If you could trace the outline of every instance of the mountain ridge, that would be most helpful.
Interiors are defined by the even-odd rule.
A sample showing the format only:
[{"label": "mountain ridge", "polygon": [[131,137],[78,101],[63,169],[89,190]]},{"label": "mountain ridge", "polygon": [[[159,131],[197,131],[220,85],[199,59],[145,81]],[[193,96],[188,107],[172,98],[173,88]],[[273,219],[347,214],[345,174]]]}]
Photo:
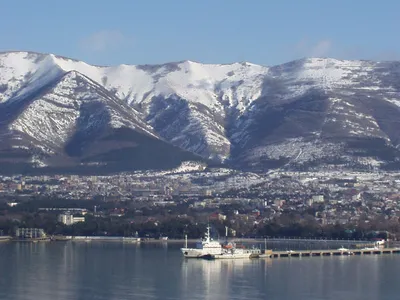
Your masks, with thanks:
[{"label": "mountain ridge", "polygon": [[[130,107],[123,109],[136,111],[139,119],[145,124],[160,138],[180,148],[216,162],[228,163],[237,167],[263,170],[271,165],[290,167],[301,167],[333,161],[339,161],[345,165],[384,165],[397,162],[400,137],[395,128],[400,116],[400,62],[394,61],[377,62],[365,60],[340,60],[329,58],[304,58],[276,66],[266,67],[246,62],[227,64],[202,64],[187,60],[178,62],[155,65],[139,65],[93,66],[83,62],[49,54],[21,52],[2,52],[0,56],[0,102],[5,104],[16,99],[14,95],[24,95],[26,87],[30,91],[67,72],[76,71],[105,89],[110,97]],[[381,151],[392,152],[390,162],[375,155],[369,156],[348,146],[361,139],[377,139],[383,142]]]},{"label": "mountain ridge", "polygon": [[[177,167],[186,160],[201,161],[200,157],[187,153],[169,144],[155,134],[150,126],[143,122],[139,113],[116,97],[102,86],[76,71],[68,71],[56,80],[51,82],[40,92],[17,102],[5,103],[5,107],[10,115],[14,112],[10,107],[15,106],[15,116],[11,116],[7,124],[0,127],[2,140],[0,148],[0,166],[9,170],[9,157],[13,157],[13,162],[19,162],[23,169],[32,172],[32,165],[43,172],[47,172],[53,169],[62,172],[85,172],[89,170],[100,172],[130,171],[140,169],[172,168]],[[155,149],[163,150],[155,159]],[[16,151],[20,154],[15,156]]]}]

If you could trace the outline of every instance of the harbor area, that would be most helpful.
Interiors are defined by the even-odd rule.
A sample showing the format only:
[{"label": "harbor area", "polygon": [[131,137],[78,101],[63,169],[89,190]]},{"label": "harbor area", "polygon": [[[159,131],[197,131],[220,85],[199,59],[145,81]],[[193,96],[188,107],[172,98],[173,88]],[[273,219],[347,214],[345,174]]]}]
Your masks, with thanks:
[{"label": "harbor area", "polygon": [[380,239],[372,241],[362,240],[329,240],[307,239],[298,239],[294,238],[290,239],[264,239],[264,245],[259,244],[259,247],[263,249],[262,253],[258,258],[305,257],[342,256],[357,255],[375,255],[396,254],[400,254],[400,246],[398,242],[392,241],[387,241]]},{"label": "harbor area", "polygon": [[0,236],[0,242],[6,242],[10,240],[12,238],[9,236]]},{"label": "harbor area", "polygon": [[208,225],[204,238],[191,247],[188,246],[187,236],[185,239],[185,246],[180,250],[185,258],[222,259],[249,258],[270,258],[293,257],[312,257],[335,256],[364,255],[378,255],[400,253],[400,247],[392,241],[378,238],[373,240],[345,240],[309,239],[293,238],[289,239],[271,238],[264,238],[264,245],[260,244],[261,240],[253,241],[246,245],[243,243],[238,244],[234,241],[229,241],[226,231],[225,242],[214,240],[210,237],[210,228]]},{"label": "harbor area", "polygon": [[278,251],[266,250],[264,254],[260,255],[260,259],[262,257],[278,258],[285,257],[311,257],[332,256],[336,256],[359,255],[373,255],[396,254],[400,253],[400,248],[383,248],[379,249],[339,249],[335,250],[331,249],[311,250],[300,250]]}]

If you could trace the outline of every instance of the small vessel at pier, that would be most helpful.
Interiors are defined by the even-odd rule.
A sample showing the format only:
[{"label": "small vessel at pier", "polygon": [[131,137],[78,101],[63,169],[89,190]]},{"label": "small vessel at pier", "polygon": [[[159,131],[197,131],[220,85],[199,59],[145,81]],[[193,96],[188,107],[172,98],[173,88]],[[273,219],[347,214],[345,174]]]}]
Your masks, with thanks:
[{"label": "small vessel at pier", "polygon": [[68,241],[72,240],[72,236],[55,235],[54,235],[50,237],[50,240],[53,241]]},{"label": "small vessel at pier", "polygon": [[370,250],[371,251],[380,250],[381,248],[375,245],[374,247],[367,247],[360,249],[363,250],[369,251]]},{"label": "small vessel at pier", "polygon": [[341,246],[341,247],[337,249],[337,250],[341,252],[342,255],[348,254],[349,255],[354,255],[354,253],[350,250]]},{"label": "small vessel at pier", "polygon": [[185,258],[193,258],[216,259],[227,259],[248,258],[257,257],[261,254],[261,250],[256,248],[248,249],[244,247],[238,247],[234,242],[228,243],[223,245],[217,241],[212,240],[210,236],[210,227],[208,226],[205,234],[205,238],[196,244],[196,248],[187,248],[187,239],[186,242],[185,248],[181,248],[181,251]]}]

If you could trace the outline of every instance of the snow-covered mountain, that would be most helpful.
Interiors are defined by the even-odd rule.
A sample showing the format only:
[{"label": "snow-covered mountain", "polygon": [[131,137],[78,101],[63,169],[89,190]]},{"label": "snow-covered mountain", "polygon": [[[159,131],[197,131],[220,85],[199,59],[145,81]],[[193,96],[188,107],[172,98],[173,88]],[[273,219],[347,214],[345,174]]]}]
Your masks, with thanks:
[{"label": "snow-covered mountain", "polygon": [[[73,133],[80,122],[92,123],[105,117],[100,108],[97,114],[90,108],[86,114],[84,107],[106,104],[110,128],[129,128],[158,140],[162,139],[183,149],[216,161],[230,163],[235,166],[260,170],[273,166],[302,167],[329,163],[357,165],[396,164],[399,156],[400,135],[397,125],[400,121],[400,62],[347,61],[317,58],[304,59],[277,66],[267,67],[246,63],[223,65],[202,64],[190,61],[145,66],[122,65],[111,67],[92,66],[83,62],[53,55],[24,52],[0,53],[0,98],[2,109],[0,115],[5,129],[32,137],[41,148],[46,147],[55,153],[58,145],[69,145],[66,149],[75,149]],[[50,123],[59,117],[62,121],[55,124]],[[83,89],[80,85],[81,81],[85,82]],[[98,91],[93,96],[91,89]],[[67,110],[74,105],[75,109]]]},{"label": "snow-covered mountain", "polygon": [[[200,157],[172,145],[163,140],[153,131],[152,127],[142,120],[141,114],[94,81],[76,71],[49,70],[44,76],[36,77],[34,72],[28,84],[19,84],[20,88],[6,101],[0,104],[0,115],[2,123],[0,127],[0,167],[6,169],[26,170],[32,166],[39,167],[44,171],[61,171],[82,172],[90,170],[99,172],[108,171],[112,172],[142,169],[157,169],[178,167],[184,161],[201,161]],[[37,78],[47,78],[47,80],[36,81]]]}]

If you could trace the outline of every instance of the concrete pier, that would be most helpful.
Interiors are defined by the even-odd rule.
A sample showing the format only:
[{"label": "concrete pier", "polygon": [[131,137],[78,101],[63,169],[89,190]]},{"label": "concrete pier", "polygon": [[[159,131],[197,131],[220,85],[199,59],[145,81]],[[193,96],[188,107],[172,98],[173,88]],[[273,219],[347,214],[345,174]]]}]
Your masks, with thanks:
[{"label": "concrete pier", "polygon": [[10,240],[12,238],[9,236],[0,236],[0,242],[6,242]]},{"label": "concrete pier", "polygon": [[272,258],[289,257],[300,257],[323,256],[336,256],[359,255],[376,255],[400,253],[400,248],[382,248],[380,249],[349,249],[345,251],[339,250],[330,249],[324,250],[301,250],[279,251],[275,251],[267,252],[265,256],[268,256]]}]

